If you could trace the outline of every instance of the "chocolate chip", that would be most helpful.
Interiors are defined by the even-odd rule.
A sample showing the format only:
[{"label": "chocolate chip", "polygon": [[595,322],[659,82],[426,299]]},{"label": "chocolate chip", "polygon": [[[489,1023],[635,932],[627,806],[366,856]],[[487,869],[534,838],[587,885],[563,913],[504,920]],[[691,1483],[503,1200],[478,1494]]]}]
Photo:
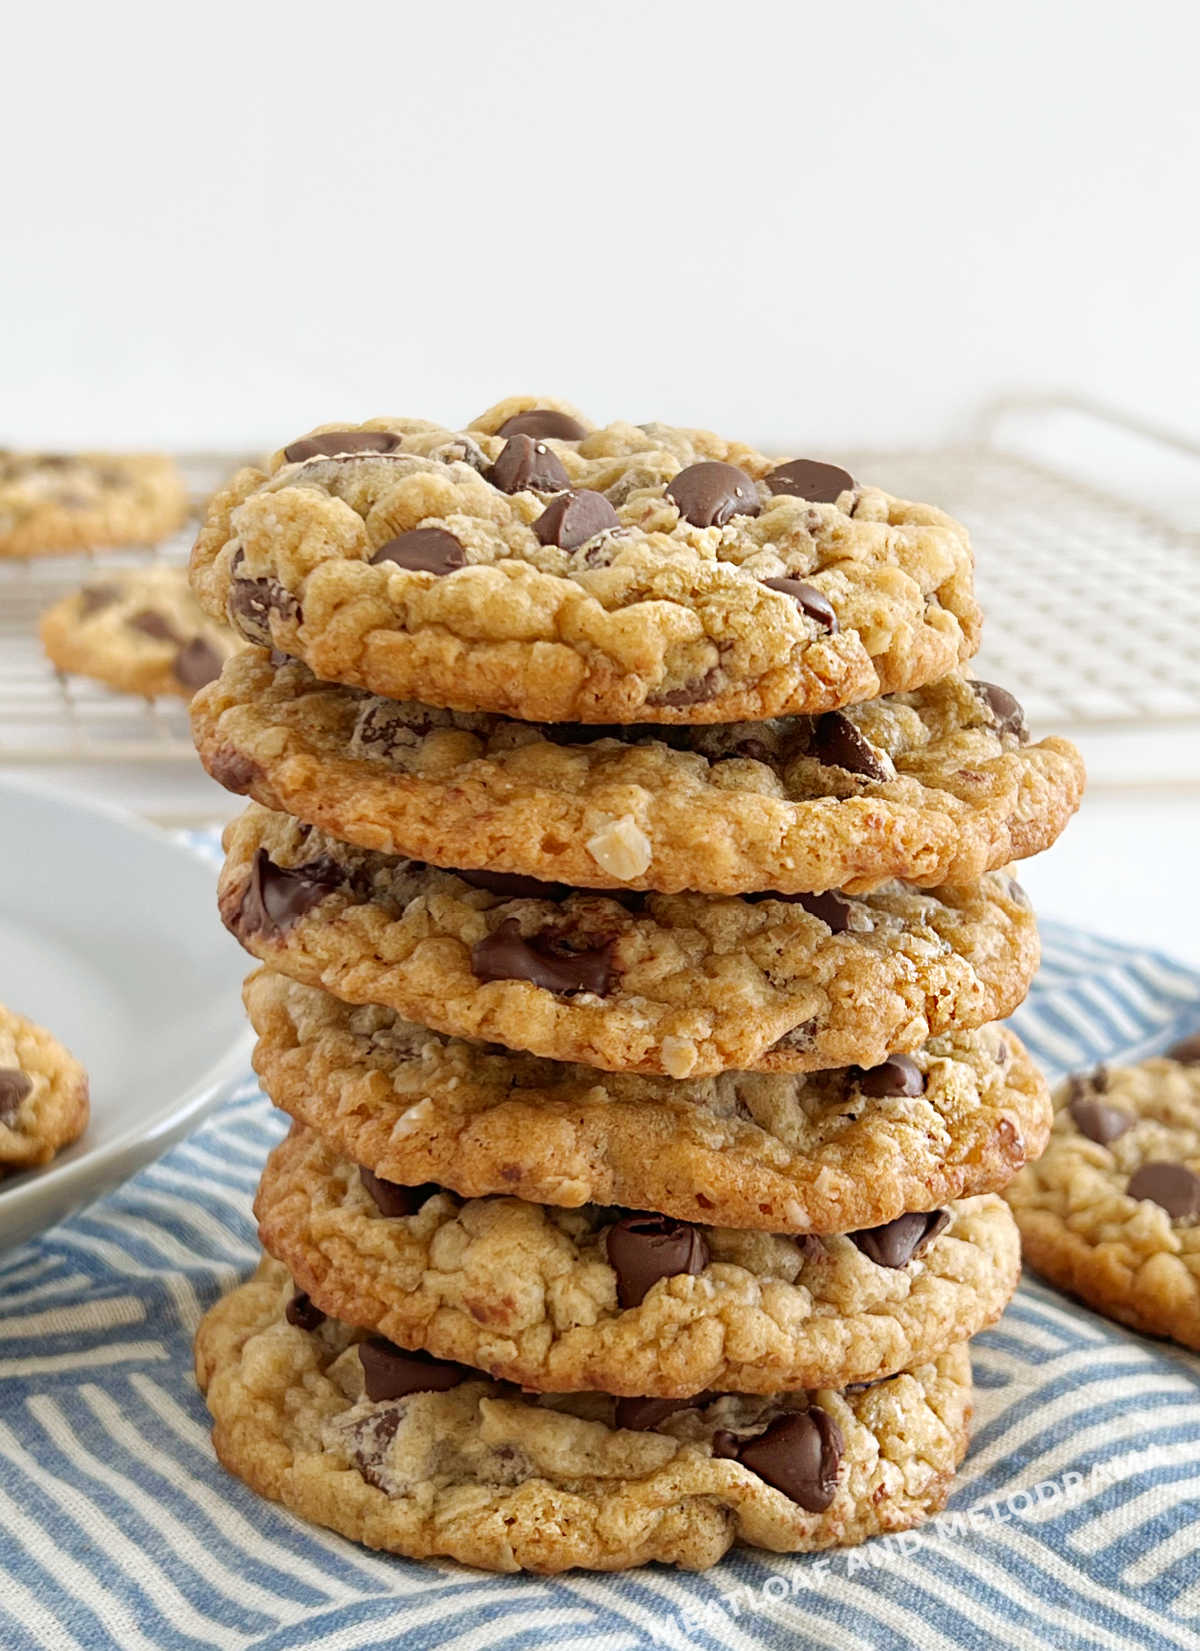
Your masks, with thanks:
[{"label": "chocolate chip", "polygon": [[153,640],[176,643],[182,640],[173,626],[165,616],[152,609],[142,609],[127,619],[126,623],[129,629],[137,631]]},{"label": "chocolate chip", "polygon": [[381,1337],[373,1336],[359,1344],[359,1356],[363,1371],[366,1396],[374,1402],[398,1399],[414,1393],[450,1390],[476,1374],[467,1367],[450,1361],[437,1359],[420,1350],[404,1351]]},{"label": "chocolate chip", "polygon": [[810,753],[825,765],[838,767],[872,782],[885,782],[893,776],[879,751],[870,743],[849,718],[838,710],[820,715],[814,722],[810,744]]},{"label": "chocolate chip", "polygon": [[702,461],[680,470],[666,488],[666,497],[674,503],[681,516],[691,524],[702,528],[724,526],[734,515],[757,516],[761,508],[756,485],[750,476],[738,466],[718,461]]},{"label": "chocolate chip", "polygon": [[883,1225],[854,1232],[848,1235],[861,1252],[877,1265],[890,1269],[899,1269],[921,1255],[950,1222],[949,1213],[943,1210],[928,1212],[906,1213]]},{"label": "chocolate chip", "polygon": [[774,468],[763,478],[772,494],[797,496],[814,503],[833,503],[845,491],[856,486],[852,477],[844,468],[819,461],[796,459]]},{"label": "chocolate chip", "polygon": [[761,1436],[741,1444],[737,1453],[740,1463],[807,1511],[815,1513],[827,1510],[835,1495],[844,1445],[842,1434],[834,1419],[821,1408],[778,1418]]},{"label": "chocolate chip", "polygon": [[1077,1091],[1070,1100],[1069,1109],[1072,1118],[1079,1131],[1089,1139],[1099,1144],[1107,1145],[1128,1131],[1134,1124],[1135,1118],[1127,1109],[1109,1104]]},{"label": "chocolate chip", "polygon": [[504,422],[496,434],[506,439],[516,435],[524,435],[539,441],[549,439],[572,441],[582,439],[587,433],[587,429],[569,414],[549,409],[531,409],[525,412],[514,415]]},{"label": "chocolate chip", "polygon": [[712,699],[718,673],[715,666],[702,677],[689,682],[678,688],[648,695],[646,703],[652,706],[685,707]]},{"label": "chocolate chip", "polygon": [[281,867],[273,862],[265,848],[260,848],[256,854],[236,920],[238,931],[243,935],[261,935],[269,941],[284,936],[296,922],[328,895],[343,879],[339,870],[328,858],[290,869]]},{"label": "chocolate chip", "polygon": [[974,680],[969,684],[976,696],[987,708],[999,733],[1015,735],[1021,743],[1025,743],[1029,736],[1023,708],[1017,699],[1008,691],[1000,686],[979,680]]},{"label": "chocolate chip", "polygon": [[656,1430],[662,1422],[674,1415],[687,1410],[697,1409],[708,1402],[711,1394],[699,1394],[693,1397],[678,1399],[647,1397],[629,1397],[618,1399],[615,1407],[614,1424],[617,1428],[635,1431],[645,1431]]},{"label": "chocolate chip", "polygon": [[121,593],[119,587],[111,584],[97,584],[84,587],[79,594],[79,617],[85,619],[111,606],[120,599]]},{"label": "chocolate chip", "polygon": [[821,591],[812,585],[791,577],[768,578],[761,582],[768,588],[784,593],[792,598],[806,615],[820,625],[831,634],[836,634],[839,627],[836,614],[831,604]]},{"label": "chocolate chip", "polygon": [[661,1214],[635,1214],[623,1218],[610,1227],[606,1236],[606,1255],[617,1276],[617,1293],[620,1306],[624,1309],[638,1306],[655,1283],[664,1278],[684,1274],[698,1274],[707,1266],[710,1258],[709,1247],[702,1233],[692,1225]]},{"label": "chocolate chip", "polygon": [[528,491],[558,492],[569,487],[569,477],[559,458],[543,443],[526,434],[516,434],[509,439],[492,466],[488,478],[495,487],[507,494]]},{"label": "chocolate chip", "polygon": [[1200,1033],[1196,1033],[1172,1045],[1166,1052],[1166,1058],[1188,1065],[1200,1064]]},{"label": "chocolate chip", "polygon": [[179,649],[172,664],[172,673],[184,688],[197,690],[220,676],[223,663],[221,654],[203,637],[194,637]]},{"label": "chocolate chip", "polygon": [[326,1314],[314,1304],[306,1293],[297,1291],[290,1299],[285,1310],[285,1316],[288,1323],[302,1330],[309,1332],[315,1331],[326,1320]]},{"label": "chocolate chip", "polygon": [[284,458],[291,463],[318,457],[330,457],[371,452],[390,453],[400,446],[402,438],[399,434],[387,431],[339,430],[301,439],[284,448]]},{"label": "chocolate chip", "polygon": [[906,1054],[899,1053],[890,1056],[878,1066],[868,1069],[851,1068],[850,1073],[853,1084],[862,1094],[874,1098],[888,1098],[904,1096],[920,1096],[926,1090],[926,1077],[912,1057]]},{"label": "chocolate chip", "polygon": [[248,758],[229,747],[221,747],[206,764],[210,776],[231,793],[247,795],[252,784],[259,774],[258,766]]},{"label": "chocolate chip", "polygon": [[272,611],[287,619],[300,624],[302,616],[299,602],[274,579],[247,577],[238,572],[245,559],[243,551],[239,550],[234,558],[227,608],[228,617],[233,628],[246,639],[264,646],[272,646],[272,636],[269,622]]},{"label": "chocolate chip", "polygon": [[827,925],[834,934],[846,933],[850,927],[850,918],[855,908],[854,903],[837,891],[830,890],[819,894],[802,894],[795,899],[807,912]]},{"label": "chocolate chip", "polygon": [[353,1458],[366,1482],[385,1491],[390,1487],[379,1470],[397,1431],[404,1412],[403,1404],[396,1404],[390,1409],[369,1413],[353,1424],[349,1432],[354,1443]]},{"label": "chocolate chip", "polygon": [[32,1079],[20,1069],[3,1067],[0,1071],[0,1123],[10,1124],[17,1114],[21,1105],[33,1089]]},{"label": "chocolate chip", "polygon": [[429,1183],[411,1186],[382,1179],[364,1166],[360,1166],[359,1172],[362,1185],[372,1199],[381,1215],[388,1218],[405,1217],[415,1214],[434,1196],[443,1190],[437,1184]]},{"label": "chocolate chip", "polygon": [[1200,1176],[1184,1165],[1164,1160],[1156,1160],[1143,1165],[1129,1180],[1126,1190],[1130,1198],[1151,1200],[1159,1205],[1176,1221],[1193,1221],[1200,1218]]},{"label": "chocolate chip", "polygon": [[545,882],[527,876],[482,870],[457,870],[452,873],[470,886],[507,899],[542,899],[554,902],[562,901],[573,891],[565,884]]},{"label": "chocolate chip", "polygon": [[559,495],[532,525],[533,531],[541,544],[571,551],[597,535],[621,525],[617,513],[603,494],[589,490],[573,490]]},{"label": "chocolate chip", "polygon": [[559,952],[549,949],[544,937],[523,938],[516,920],[507,918],[497,929],[474,946],[472,952],[472,968],[477,978],[486,982],[498,980],[525,980],[547,991],[563,995],[585,992],[604,997],[612,986],[611,943],[587,950]]},{"label": "chocolate chip", "polygon": [[371,558],[371,565],[393,563],[405,570],[425,572],[440,576],[446,575],[466,565],[466,557],[460,541],[452,534],[440,528],[426,528],[407,531],[385,543]]}]

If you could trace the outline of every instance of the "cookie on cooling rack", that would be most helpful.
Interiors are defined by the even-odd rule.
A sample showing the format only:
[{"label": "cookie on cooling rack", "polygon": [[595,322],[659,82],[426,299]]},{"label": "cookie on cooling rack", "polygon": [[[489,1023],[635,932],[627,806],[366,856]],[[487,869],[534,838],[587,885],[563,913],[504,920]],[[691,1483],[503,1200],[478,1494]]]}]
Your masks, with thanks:
[{"label": "cookie on cooling rack", "polygon": [[119,691],[151,697],[170,695],[187,698],[218,676],[226,659],[241,646],[231,631],[207,617],[190,593],[186,570],[178,566],[154,565],[107,572],[60,600],[41,617],[40,634],[48,658],[59,670],[89,676]]},{"label": "cookie on cooling rack", "polygon": [[21,558],[107,547],[156,544],[183,525],[189,506],[187,487],[174,461],[164,454],[24,453],[0,450],[0,558]]}]

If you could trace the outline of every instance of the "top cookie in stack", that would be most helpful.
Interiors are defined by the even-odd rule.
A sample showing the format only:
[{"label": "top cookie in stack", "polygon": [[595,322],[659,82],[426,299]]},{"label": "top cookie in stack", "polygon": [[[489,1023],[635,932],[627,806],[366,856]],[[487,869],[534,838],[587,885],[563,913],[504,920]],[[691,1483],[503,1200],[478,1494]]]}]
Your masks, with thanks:
[{"label": "top cookie in stack", "polygon": [[416,419],[322,428],[237,478],[213,501],[192,562],[197,596],[252,643],[193,704],[196,743],[212,775],[254,801],[227,831],[220,912],[261,968],[246,985],[261,1077],[296,1127],[268,1164],[255,1210],[273,1263],[206,1320],[197,1349],[223,1459],[262,1491],[373,1545],[509,1568],[711,1562],[735,1539],[796,1551],[903,1527],[939,1505],[964,1446],[970,1376],[960,1344],[998,1314],[1016,1282],[1016,1230],[995,1193],[1046,1142],[1046,1088],[1016,1040],[991,1024],[1020,1003],[1037,964],[1037,928],[1008,863],[1049,846],[1079,802],[1083,768],[1066,741],[1030,743],[1017,700],[964,670],[980,636],[967,532],[939,510],[891,498],[825,463],[774,460],[703,431],[587,422],[563,403],[515,397],[456,432]]}]

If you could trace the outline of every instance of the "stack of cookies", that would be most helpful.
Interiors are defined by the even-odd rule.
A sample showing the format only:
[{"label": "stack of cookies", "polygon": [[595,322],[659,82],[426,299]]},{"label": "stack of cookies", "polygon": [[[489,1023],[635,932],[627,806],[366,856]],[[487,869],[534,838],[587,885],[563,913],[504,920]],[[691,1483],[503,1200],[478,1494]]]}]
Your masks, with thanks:
[{"label": "stack of cookies", "polygon": [[1044,1083],[1015,1037],[997,1025],[1023,998],[1039,958],[1034,916],[1007,864],[1049,845],[1078,804],[1083,770],[1067,742],[1029,743],[1017,700],[965,672],[981,630],[966,530],[939,510],[893,498],[826,463],[774,460],[703,431],[621,423],[595,429],[564,403],[514,397],[457,432],[416,419],[322,428],[238,477],[213,501],[192,560],[197,598],[251,643],[194,702],[195,740],[211,774],[253,802],[226,831],[221,916],[260,965],[245,987],[263,1085],[294,1125],[268,1161],[255,1206],[266,1256],[257,1276],[209,1312],[196,1347],[222,1461],[261,1493],[370,1546],[506,1570],[712,1564],[735,1541],[796,1553],[909,1527],[942,1504],[964,1449],[972,1396],[966,1340],[1000,1315],[1018,1279],[1018,1234],[999,1189],[1045,1145],[1051,1115]]}]

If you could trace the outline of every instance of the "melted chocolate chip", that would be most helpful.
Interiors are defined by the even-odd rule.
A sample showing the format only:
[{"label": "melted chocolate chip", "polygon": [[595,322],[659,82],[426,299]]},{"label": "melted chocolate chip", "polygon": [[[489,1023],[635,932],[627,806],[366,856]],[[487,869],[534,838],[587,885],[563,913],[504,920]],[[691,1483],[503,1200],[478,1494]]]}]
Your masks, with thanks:
[{"label": "melted chocolate chip", "polygon": [[285,1310],[285,1317],[288,1323],[302,1330],[309,1332],[315,1331],[326,1320],[326,1314],[314,1304],[306,1293],[297,1291],[289,1301]]},{"label": "melted chocolate chip", "polygon": [[472,969],[478,979],[487,982],[498,980],[525,980],[552,993],[567,995],[586,992],[603,998],[612,986],[611,943],[578,952],[551,950],[544,936],[523,939],[517,920],[507,919],[492,933],[476,944],[472,951]]},{"label": "melted chocolate chip", "polygon": [[872,782],[885,782],[891,777],[889,769],[878,750],[870,743],[849,718],[838,710],[818,716],[813,726],[810,748],[811,754],[825,765],[838,767]]},{"label": "melted chocolate chip", "polygon": [[1161,1206],[1174,1221],[1189,1222],[1200,1219],[1200,1176],[1184,1165],[1164,1160],[1156,1160],[1145,1164],[1130,1178],[1126,1190],[1131,1198],[1149,1200]]},{"label": "melted chocolate chip", "polygon": [[290,870],[274,864],[265,848],[260,848],[256,853],[251,872],[236,920],[238,932],[244,936],[259,934],[269,941],[284,936],[294,924],[344,880],[339,868],[326,858]]},{"label": "melted chocolate chip", "polygon": [[359,1344],[359,1356],[363,1371],[366,1396],[374,1402],[398,1399],[414,1393],[450,1390],[476,1374],[467,1367],[453,1362],[437,1359],[422,1351],[405,1351],[379,1336],[373,1336]]},{"label": "melted chocolate chip", "polygon": [[738,466],[718,461],[701,461],[679,471],[665,490],[666,497],[674,504],[683,518],[693,525],[703,528],[724,526],[734,515],[757,517],[761,507],[756,486],[752,478]]},{"label": "melted chocolate chip", "polygon": [[689,1398],[675,1399],[648,1397],[625,1397],[617,1400],[614,1413],[614,1425],[618,1428],[635,1431],[649,1431],[658,1429],[662,1422],[681,1412],[699,1408],[708,1402],[712,1396],[705,1392]]},{"label": "melted chocolate chip", "polygon": [[588,490],[575,490],[558,495],[532,525],[535,534],[541,544],[572,551],[602,532],[619,527],[620,521],[616,511],[602,493]]},{"label": "melted chocolate chip", "polygon": [[559,902],[567,898],[573,891],[568,885],[543,881],[527,876],[482,870],[457,870],[452,873],[470,886],[507,899],[541,899],[553,902]]},{"label": "melted chocolate chip", "polygon": [[1072,1119],[1081,1133],[1094,1142],[1104,1145],[1110,1144],[1130,1129],[1135,1121],[1134,1115],[1124,1108],[1101,1101],[1082,1092],[1076,1092],[1070,1100],[1069,1108]]},{"label": "melted chocolate chip", "polygon": [[221,747],[207,763],[209,775],[231,793],[246,795],[259,773],[257,765],[245,756],[227,747]]},{"label": "melted chocolate chip", "polygon": [[766,587],[790,596],[807,616],[831,634],[836,634],[839,627],[836,614],[831,604],[821,591],[812,585],[791,577],[766,578],[762,582]]},{"label": "melted chocolate chip", "polygon": [[169,620],[161,613],[152,609],[142,609],[127,619],[126,623],[128,628],[146,636],[152,640],[177,643],[182,640]]},{"label": "melted chocolate chip", "polygon": [[714,666],[702,677],[689,682],[678,688],[648,695],[646,701],[647,705],[680,708],[703,702],[712,698],[718,672]]},{"label": "melted chocolate chip", "polygon": [[899,1269],[921,1255],[949,1224],[949,1213],[943,1210],[929,1212],[905,1213],[886,1224],[848,1234],[854,1243],[873,1263],[888,1269]]},{"label": "melted chocolate chip", "polygon": [[821,1408],[784,1416],[771,1424],[763,1434],[740,1445],[737,1456],[742,1465],[807,1511],[815,1513],[827,1509],[835,1496],[844,1445],[843,1437],[834,1419]]},{"label": "melted chocolate chip", "polygon": [[516,435],[525,435],[536,440],[555,439],[569,441],[581,440],[587,433],[586,428],[577,420],[565,413],[549,409],[531,409],[525,412],[514,415],[503,423],[496,434],[506,439]]},{"label": "melted chocolate chip", "polygon": [[400,446],[402,438],[399,434],[387,431],[339,430],[301,439],[290,444],[284,450],[284,458],[291,463],[319,457],[332,457],[373,452],[390,453]]},{"label": "melted chocolate chip", "polygon": [[1166,1052],[1166,1057],[1185,1065],[1191,1065],[1200,1064],[1200,1033],[1196,1033],[1172,1045]]},{"label": "melted chocolate chip", "polygon": [[424,572],[444,577],[466,565],[465,553],[459,540],[446,530],[435,528],[409,530],[386,542],[371,558],[372,566],[390,562],[406,570]]},{"label": "melted chocolate chip", "polygon": [[18,1068],[2,1068],[0,1072],[0,1122],[9,1126],[15,1118],[23,1102],[31,1092],[33,1087],[32,1079]]},{"label": "melted chocolate chip", "polygon": [[569,487],[569,476],[556,454],[543,443],[526,434],[516,434],[509,438],[489,471],[489,479],[496,488],[508,495],[524,491],[558,492]]},{"label": "melted chocolate chip", "polygon": [[377,1488],[387,1490],[387,1485],[379,1470],[398,1429],[405,1408],[400,1403],[390,1409],[368,1414],[354,1424],[351,1433],[354,1443],[354,1460],[366,1482]]},{"label": "melted chocolate chip", "polygon": [[1008,691],[1000,686],[979,680],[973,680],[970,685],[977,697],[987,708],[999,733],[1015,735],[1021,743],[1025,743],[1029,736],[1023,708],[1017,699]]},{"label": "melted chocolate chip", "polygon": [[926,1076],[910,1055],[900,1053],[889,1056],[882,1064],[870,1069],[850,1068],[853,1083],[862,1094],[874,1098],[887,1098],[905,1096],[920,1096],[926,1090]]},{"label": "melted chocolate chip", "polygon": [[82,588],[79,594],[79,617],[85,619],[111,606],[120,599],[121,591],[117,586],[110,584],[96,584]]},{"label": "melted chocolate chip", "polygon": [[381,1215],[389,1218],[406,1217],[417,1213],[429,1199],[443,1191],[437,1184],[429,1183],[411,1186],[382,1179],[364,1166],[360,1166],[359,1172],[362,1185],[372,1199]]},{"label": "melted chocolate chip", "polygon": [[204,637],[193,637],[179,649],[172,664],[172,673],[184,688],[195,691],[213,681],[220,675],[223,663],[221,654]]},{"label": "melted chocolate chip", "polygon": [[702,1233],[691,1224],[658,1214],[640,1214],[624,1217],[610,1228],[606,1236],[606,1255],[617,1276],[617,1293],[620,1306],[625,1310],[640,1305],[650,1288],[661,1279],[682,1274],[697,1274],[707,1266],[710,1258],[709,1247]]},{"label": "melted chocolate chip", "polygon": [[805,894],[797,897],[796,901],[810,914],[826,924],[834,934],[846,933],[850,927],[850,918],[855,908],[853,902],[837,891],[831,890],[818,894]]},{"label": "melted chocolate chip", "polygon": [[819,461],[796,459],[776,467],[765,476],[764,481],[773,495],[797,496],[813,503],[833,503],[845,491],[856,486],[852,477],[844,468]]},{"label": "melted chocolate chip", "polygon": [[273,612],[298,624],[303,619],[299,602],[275,580],[270,578],[253,578],[240,574],[238,570],[244,561],[244,552],[239,550],[234,560],[227,606],[228,617],[233,628],[246,639],[264,646],[272,646],[270,616]]}]

